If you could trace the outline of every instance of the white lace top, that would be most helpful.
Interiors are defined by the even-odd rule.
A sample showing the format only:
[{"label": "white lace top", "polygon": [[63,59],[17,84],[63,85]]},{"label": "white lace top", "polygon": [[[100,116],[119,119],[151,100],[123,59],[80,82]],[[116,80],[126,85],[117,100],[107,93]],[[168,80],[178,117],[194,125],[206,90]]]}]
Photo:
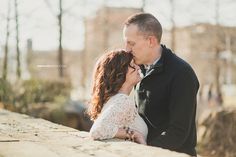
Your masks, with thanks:
[{"label": "white lace top", "polygon": [[100,115],[98,117],[94,122],[93,126],[90,130],[90,136],[94,139],[101,139],[99,140],[113,138],[116,134],[119,128],[125,127],[129,127],[138,131],[144,135],[145,139],[146,139],[148,131],[147,126],[143,119],[142,119],[138,113],[137,109],[134,102],[128,95],[119,93],[110,98],[104,105]]}]

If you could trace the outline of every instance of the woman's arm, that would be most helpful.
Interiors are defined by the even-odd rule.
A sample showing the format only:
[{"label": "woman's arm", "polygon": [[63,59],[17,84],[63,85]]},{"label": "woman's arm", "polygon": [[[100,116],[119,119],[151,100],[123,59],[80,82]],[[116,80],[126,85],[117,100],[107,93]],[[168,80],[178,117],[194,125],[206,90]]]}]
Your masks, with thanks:
[{"label": "woman's arm", "polygon": [[98,139],[100,140],[112,138],[116,137],[117,138],[123,139],[127,138],[125,129],[123,129],[123,126],[128,126],[128,124],[130,124],[137,114],[136,111],[135,105],[131,103],[128,97],[123,95],[119,95],[110,99],[113,99],[107,103],[109,103],[107,108],[101,113],[95,121],[90,131],[90,136],[94,139]]},{"label": "woman's arm", "polygon": [[115,138],[124,139],[128,138],[127,137],[127,134],[125,129],[121,128],[120,127],[115,135]]},{"label": "woman's arm", "polygon": [[137,143],[146,145],[146,142],[144,136],[139,132],[135,130],[131,130],[128,128],[119,128],[115,136],[116,138],[128,140],[132,141]]},{"label": "woman's arm", "polygon": [[[115,138],[123,139],[135,142],[141,144],[147,145],[146,141],[143,135],[139,132],[135,130],[127,130],[127,128],[119,128],[116,133],[114,137]],[[100,132],[98,131],[100,130],[95,130],[91,132],[90,133],[91,137],[94,139],[99,139],[98,135],[96,133]]]}]

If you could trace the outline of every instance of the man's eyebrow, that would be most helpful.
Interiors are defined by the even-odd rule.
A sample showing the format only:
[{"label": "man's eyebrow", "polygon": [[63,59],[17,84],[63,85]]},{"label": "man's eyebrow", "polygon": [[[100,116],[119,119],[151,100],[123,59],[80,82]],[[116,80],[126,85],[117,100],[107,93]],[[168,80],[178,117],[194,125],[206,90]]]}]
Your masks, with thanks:
[{"label": "man's eyebrow", "polygon": [[132,41],[127,41],[128,43],[132,44],[136,43]]}]

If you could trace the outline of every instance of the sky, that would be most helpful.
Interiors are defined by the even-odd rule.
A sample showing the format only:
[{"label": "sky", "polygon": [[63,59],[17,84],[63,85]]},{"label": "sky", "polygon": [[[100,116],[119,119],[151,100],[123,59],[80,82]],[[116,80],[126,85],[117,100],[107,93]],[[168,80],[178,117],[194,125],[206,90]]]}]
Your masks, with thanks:
[{"label": "sky", "polygon": [[[57,6],[59,0],[19,0],[20,44],[21,49],[25,49],[27,39],[31,38],[33,41],[33,48],[36,50],[55,50],[58,46],[58,32],[56,16],[58,12]],[[92,17],[96,16],[96,10],[104,4],[109,6],[124,7],[140,7],[142,4],[142,0],[64,0],[63,7],[66,11],[63,21],[64,30],[63,39],[63,47],[66,49],[75,50],[79,50],[83,49],[84,35],[85,30],[83,22],[83,18]],[[177,26],[182,26],[191,25],[197,23],[215,23],[215,4],[216,0],[174,0],[175,10],[174,18]],[[154,14],[160,21],[164,28],[168,29],[171,28],[170,15],[171,8],[168,0],[146,0],[146,4],[145,11]],[[219,23],[223,25],[236,27],[236,0],[219,0]],[[0,45],[4,45],[5,41],[6,27],[6,16],[8,4],[8,1],[11,1],[11,6],[13,9],[13,0],[0,0]],[[10,46],[15,44],[15,29],[14,31],[15,24],[13,19],[11,22]],[[14,10],[11,10],[11,17],[14,17]],[[0,57],[3,55],[0,49]]]}]

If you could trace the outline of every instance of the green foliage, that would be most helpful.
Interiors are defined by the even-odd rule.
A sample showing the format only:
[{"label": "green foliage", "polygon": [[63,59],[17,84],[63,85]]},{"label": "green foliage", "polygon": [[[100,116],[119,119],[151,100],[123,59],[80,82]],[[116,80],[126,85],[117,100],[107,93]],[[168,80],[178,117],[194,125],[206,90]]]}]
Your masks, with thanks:
[{"label": "green foliage", "polygon": [[1,102],[6,105],[7,104],[12,104],[14,100],[14,93],[12,89],[11,84],[7,81],[1,78],[0,79],[0,102]]},{"label": "green foliage", "polygon": [[[31,115],[37,117],[45,118],[49,120],[54,119],[55,122],[61,121],[63,122],[65,118],[63,111],[63,106],[70,95],[71,85],[69,82],[55,81],[48,81],[32,79],[30,80],[17,82],[13,85],[6,81],[0,78],[0,104],[4,105],[3,107],[10,110]],[[60,118],[57,117],[62,117]]]},{"label": "green foliage", "polygon": [[23,106],[27,106],[29,104],[33,103],[37,103],[42,102],[40,103],[51,102],[57,100],[57,97],[68,97],[70,93],[70,89],[71,87],[69,83],[62,82],[58,81],[50,81],[32,80],[28,80],[23,82],[22,86],[24,90],[19,96],[17,99]]},{"label": "green foliage", "polygon": [[51,111],[51,115],[50,117],[51,119],[49,120],[55,123],[62,124],[66,125],[66,121],[67,119],[65,111],[64,112],[63,108],[56,108],[58,109],[53,109],[55,110]]},{"label": "green foliage", "polygon": [[71,85],[69,82],[57,81],[46,81],[33,79],[25,81],[12,85],[7,81],[0,78],[0,102],[4,104],[4,108],[7,108],[11,110],[17,110],[20,112],[27,112],[29,105],[33,105],[39,103],[56,102],[54,103],[60,104],[64,103],[67,98],[68,98],[70,93]]}]

